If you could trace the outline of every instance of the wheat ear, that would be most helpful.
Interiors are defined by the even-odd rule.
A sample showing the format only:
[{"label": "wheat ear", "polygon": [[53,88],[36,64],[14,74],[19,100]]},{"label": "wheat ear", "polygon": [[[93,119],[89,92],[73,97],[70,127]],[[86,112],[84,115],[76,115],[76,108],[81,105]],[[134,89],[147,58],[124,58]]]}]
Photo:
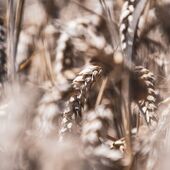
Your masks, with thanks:
[{"label": "wheat ear", "polygon": [[158,94],[156,90],[155,83],[155,79],[154,74],[147,69],[141,66],[137,66],[135,70],[135,73],[138,77],[143,83],[147,90],[146,98],[139,101],[138,100],[139,107],[145,118],[147,124],[150,125],[152,124],[152,121],[156,121],[157,120],[157,116],[156,112],[157,108],[157,104]]},{"label": "wheat ear", "polygon": [[79,73],[77,77],[73,80],[73,84],[72,84],[74,92],[72,96],[70,97],[67,108],[63,114],[61,133],[62,134],[64,134],[72,129],[73,125],[73,120],[79,121],[78,120],[78,118],[81,116],[82,110],[86,102],[88,95],[89,90],[91,89],[92,85],[94,85],[99,77],[101,77],[102,73],[102,68],[98,66],[92,65],[88,66],[84,69],[84,70]]}]

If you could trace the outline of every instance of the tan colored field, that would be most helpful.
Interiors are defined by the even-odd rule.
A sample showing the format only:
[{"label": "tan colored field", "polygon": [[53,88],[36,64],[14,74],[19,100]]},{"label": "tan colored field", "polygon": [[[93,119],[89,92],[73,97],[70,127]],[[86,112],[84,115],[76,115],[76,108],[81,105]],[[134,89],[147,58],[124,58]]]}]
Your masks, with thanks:
[{"label": "tan colored field", "polygon": [[0,0],[0,170],[161,170],[169,170],[170,144],[170,95],[169,91],[170,77],[169,63],[170,41],[170,0],[5,0]]}]

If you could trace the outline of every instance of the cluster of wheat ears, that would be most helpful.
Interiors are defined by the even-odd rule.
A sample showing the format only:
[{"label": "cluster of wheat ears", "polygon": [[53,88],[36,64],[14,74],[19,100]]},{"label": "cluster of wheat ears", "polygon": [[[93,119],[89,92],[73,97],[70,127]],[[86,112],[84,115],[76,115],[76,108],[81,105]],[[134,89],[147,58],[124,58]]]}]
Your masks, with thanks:
[{"label": "cluster of wheat ears", "polygon": [[169,161],[170,151],[170,135],[169,130],[170,126],[169,71],[168,66],[169,62],[170,42],[170,0],[0,0],[0,170],[132,170],[168,170],[170,165]]}]

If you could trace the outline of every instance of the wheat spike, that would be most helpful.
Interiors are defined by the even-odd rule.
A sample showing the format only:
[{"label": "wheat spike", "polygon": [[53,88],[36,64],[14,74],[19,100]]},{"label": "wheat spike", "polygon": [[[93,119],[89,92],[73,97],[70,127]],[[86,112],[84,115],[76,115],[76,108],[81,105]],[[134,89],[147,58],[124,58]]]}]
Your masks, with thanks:
[{"label": "wheat spike", "polygon": [[[55,72],[56,76],[59,81],[64,83],[67,82],[67,78],[65,77],[64,72],[64,71],[69,69],[67,68],[74,68],[81,67],[81,63],[78,65],[75,61],[79,56],[77,58],[77,55],[83,54],[83,58],[81,60],[85,63],[90,54],[91,55],[93,55],[93,51],[92,50],[97,49],[101,49],[105,47],[106,43],[104,38],[102,34],[100,36],[96,34],[97,30],[97,26],[99,26],[100,21],[99,17],[94,15],[95,16],[88,17],[84,17],[72,20],[65,25],[63,27],[60,31],[60,35],[58,40],[57,41],[56,53],[54,67]],[[98,22],[95,21],[97,20]]]},{"label": "wheat spike", "polygon": [[147,69],[141,66],[136,66],[135,73],[138,78],[145,87],[146,89],[146,95],[144,99],[138,101],[138,102],[140,109],[144,116],[147,124],[150,125],[152,125],[152,121],[156,121],[157,119],[157,113],[156,113],[158,102],[157,104],[158,98],[158,94],[156,90],[155,83],[155,79],[154,74]]},{"label": "wheat spike", "polygon": [[122,157],[122,155],[120,151],[115,149],[112,149],[109,145],[104,142],[107,138],[108,131],[112,126],[113,121],[113,117],[112,113],[110,109],[103,105],[100,105],[93,111],[88,112],[84,119],[82,127],[82,140],[85,146],[85,152],[87,156],[92,158],[93,162],[95,159],[105,162],[104,164],[112,165],[116,164],[116,161],[120,160]]},{"label": "wheat spike", "polygon": [[46,136],[51,134],[54,132],[58,132],[59,122],[61,116],[62,106],[62,95],[60,91],[57,87],[49,87],[46,85],[49,88],[47,89],[43,88],[43,90],[42,90],[44,93],[38,103],[38,105],[36,111],[36,115],[34,119],[34,127],[38,132],[42,136]]},{"label": "wheat spike", "polygon": [[[127,39],[127,35],[126,35],[128,31],[131,31],[130,24],[132,22],[133,18],[133,13],[135,9],[136,4],[136,0],[134,1],[126,0],[123,5],[121,14],[120,19],[120,32],[121,44],[122,50],[125,50],[127,46],[128,41]],[[134,31],[133,29],[132,31]]]},{"label": "wheat spike", "polygon": [[73,125],[73,121],[76,120],[81,116],[82,110],[84,106],[87,99],[89,90],[91,89],[92,85],[94,85],[99,77],[101,76],[102,72],[102,71],[101,67],[92,65],[91,66],[87,66],[84,70],[80,72],[76,78],[74,79],[72,84],[74,92],[74,95],[71,96],[69,101],[67,110],[63,113],[63,117],[62,124],[61,133],[63,134],[67,132],[67,131],[71,131]]}]

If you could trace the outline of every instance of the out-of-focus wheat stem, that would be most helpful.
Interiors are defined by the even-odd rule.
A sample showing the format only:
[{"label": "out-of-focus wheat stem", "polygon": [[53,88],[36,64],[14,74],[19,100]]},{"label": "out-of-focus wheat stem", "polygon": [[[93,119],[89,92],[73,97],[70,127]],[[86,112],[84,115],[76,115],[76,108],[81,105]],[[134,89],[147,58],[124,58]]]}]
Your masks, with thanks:
[{"label": "out-of-focus wheat stem", "polygon": [[17,6],[16,6],[14,1],[12,0],[8,0],[7,5],[7,44],[8,66],[8,75],[9,79],[14,80],[16,75],[16,71],[15,64],[17,48],[18,40],[20,29],[21,22],[22,18],[22,11],[24,3],[24,0],[18,0],[17,2]]},{"label": "out-of-focus wheat stem", "polygon": [[16,60],[16,56],[18,44],[19,36],[21,29],[21,25],[23,14],[23,9],[25,0],[18,0],[17,3],[16,9],[15,24],[15,30],[14,39],[15,37],[14,46],[14,60]]},{"label": "out-of-focus wheat stem", "polygon": [[99,1],[101,5],[106,19],[105,18],[107,26],[110,34],[111,36],[112,46],[115,51],[118,47],[119,41],[119,39],[117,29],[116,25],[117,27],[117,25],[114,18],[113,19],[114,15],[113,17],[110,7],[108,7],[105,0],[99,0]]},{"label": "out-of-focus wheat stem", "polygon": [[131,167],[132,157],[132,153],[131,132],[131,118],[130,101],[131,101],[130,94],[130,89],[129,74],[127,71],[125,75],[124,74],[124,79],[122,80],[121,95],[122,101],[121,105],[121,109],[123,121],[124,132],[126,144],[127,145],[127,149],[125,161],[128,161],[124,163],[128,166],[126,168],[127,170]]},{"label": "out-of-focus wheat stem", "polygon": [[8,0],[7,5],[7,52],[8,60],[7,58],[8,67],[7,65],[8,71],[8,75],[9,79],[10,79],[14,80],[15,74],[15,67],[14,50],[14,39],[15,23],[15,5],[13,0]]}]

